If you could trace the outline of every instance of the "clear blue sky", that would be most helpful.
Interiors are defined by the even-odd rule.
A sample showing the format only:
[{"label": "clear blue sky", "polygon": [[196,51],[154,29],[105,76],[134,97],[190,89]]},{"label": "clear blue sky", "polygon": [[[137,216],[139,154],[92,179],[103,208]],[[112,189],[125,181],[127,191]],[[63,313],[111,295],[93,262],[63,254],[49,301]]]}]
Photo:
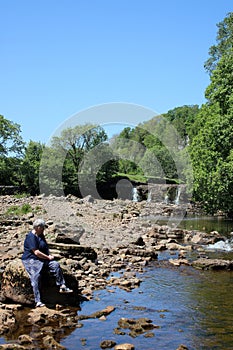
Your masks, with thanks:
[{"label": "clear blue sky", "polygon": [[[1,53],[0,58],[0,113],[6,118],[21,125],[23,139],[28,142],[29,140],[46,142],[55,129],[69,117],[80,111],[96,105],[112,102],[122,102],[142,105],[160,114],[179,106],[196,104],[200,105],[205,102],[204,92],[209,83],[209,77],[204,68],[210,46],[216,43],[217,26],[233,8],[232,0],[85,0],[0,0],[1,25],[0,38]],[[136,124],[144,120],[135,120]]]}]

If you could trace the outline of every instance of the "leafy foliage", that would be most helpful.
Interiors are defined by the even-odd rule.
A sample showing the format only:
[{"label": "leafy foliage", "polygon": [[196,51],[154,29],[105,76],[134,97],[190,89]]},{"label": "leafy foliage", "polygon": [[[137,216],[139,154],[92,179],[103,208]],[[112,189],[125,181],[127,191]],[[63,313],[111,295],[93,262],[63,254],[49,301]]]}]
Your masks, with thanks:
[{"label": "leafy foliage", "polygon": [[187,160],[187,155],[183,158],[184,154],[183,150],[187,145],[190,138],[193,122],[199,110],[198,105],[193,106],[188,106],[178,107],[161,116],[157,116],[148,121],[143,123],[132,129],[128,127],[121,132],[118,138],[114,138],[113,145],[114,151],[119,155],[120,159],[119,164],[120,172],[127,174],[141,174],[149,178],[177,179],[185,181],[185,163]]},{"label": "leafy foliage", "polygon": [[24,159],[21,163],[22,183],[23,187],[27,189],[28,192],[32,195],[40,194],[39,193],[39,173],[40,163],[43,151],[45,146],[42,143],[30,141],[26,148],[25,153]]},{"label": "leafy foliage", "polygon": [[118,162],[109,146],[106,142],[107,136],[102,127],[90,124],[78,125],[73,128],[69,128],[62,130],[61,135],[53,138],[51,143],[51,147],[47,147],[44,151],[40,169],[41,185],[45,193],[52,193],[56,194],[69,193],[80,195],[80,178],[87,187],[90,180],[98,182],[107,181],[115,174],[118,169]]},{"label": "leafy foliage", "polygon": [[1,115],[0,116],[0,157],[13,156],[11,155],[21,156],[24,148],[24,143],[21,136],[20,135],[21,130],[20,129],[20,125],[6,119]]},{"label": "leafy foliage", "polygon": [[218,209],[226,212],[229,216],[233,216],[233,205],[232,201],[233,189],[233,162],[232,164],[233,156],[233,77],[232,71],[233,63],[233,13],[230,13],[218,26],[217,45],[211,47],[210,52],[210,57],[206,64],[206,68],[209,70],[211,82],[206,89],[205,95],[208,101],[201,109],[197,119],[193,125],[198,129],[190,146],[190,152],[192,159],[194,174],[194,199],[201,201],[209,213],[215,213]]},{"label": "leafy foliage", "polygon": [[233,12],[229,12],[231,13],[228,13],[224,20],[217,24],[218,30],[216,38],[216,45],[212,45],[209,50],[209,57],[207,61],[205,62],[204,66],[207,72],[211,75],[216,68],[222,56],[228,55],[228,53],[232,51],[233,47]]}]

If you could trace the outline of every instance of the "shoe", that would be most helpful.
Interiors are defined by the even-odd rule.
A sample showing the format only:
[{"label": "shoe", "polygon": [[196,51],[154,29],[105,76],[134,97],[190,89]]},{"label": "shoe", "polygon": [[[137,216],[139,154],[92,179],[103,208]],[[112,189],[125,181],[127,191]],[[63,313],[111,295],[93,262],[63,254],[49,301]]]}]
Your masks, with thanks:
[{"label": "shoe", "polygon": [[36,307],[41,307],[45,306],[45,304],[39,301],[39,302],[36,303]]},{"label": "shoe", "polygon": [[68,288],[69,287],[63,286],[65,287],[60,287],[60,288],[59,292],[62,293],[71,293],[74,291]]}]

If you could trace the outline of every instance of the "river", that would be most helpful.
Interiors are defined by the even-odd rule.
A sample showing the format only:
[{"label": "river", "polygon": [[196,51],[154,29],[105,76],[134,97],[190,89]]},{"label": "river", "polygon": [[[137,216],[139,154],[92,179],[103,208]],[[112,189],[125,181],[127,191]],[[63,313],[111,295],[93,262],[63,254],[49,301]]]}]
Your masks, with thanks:
[{"label": "river", "polygon": [[[174,268],[166,266],[167,253],[160,253],[158,262],[150,266],[142,277],[143,281],[140,287],[129,293],[117,288],[114,293],[103,291],[97,291],[93,300],[83,304],[80,314],[89,314],[95,311],[103,309],[107,305],[114,305],[117,309],[108,316],[106,321],[94,320],[93,319],[82,321],[83,327],[75,330],[71,335],[61,341],[61,344],[72,350],[79,349],[86,338],[84,349],[97,350],[102,340],[107,339],[114,340],[117,344],[126,342],[134,344],[135,349],[152,350],[160,349],[173,350],[177,349],[180,344],[185,344],[189,350],[233,350],[233,326],[232,321],[233,305],[232,292],[233,272],[198,271],[188,267]],[[154,336],[147,338],[143,334],[135,338],[128,335],[128,329],[125,335],[114,335],[114,328],[116,328],[121,317],[132,318],[148,317],[159,327],[153,330]]]}]

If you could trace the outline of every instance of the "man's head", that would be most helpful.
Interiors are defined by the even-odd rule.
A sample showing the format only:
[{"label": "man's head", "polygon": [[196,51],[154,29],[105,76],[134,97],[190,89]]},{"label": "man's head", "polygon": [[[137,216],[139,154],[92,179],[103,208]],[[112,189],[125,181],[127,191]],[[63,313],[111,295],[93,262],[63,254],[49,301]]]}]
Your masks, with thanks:
[{"label": "man's head", "polygon": [[33,227],[34,229],[38,227],[43,227],[44,229],[46,225],[44,220],[42,219],[36,219],[33,223]]},{"label": "man's head", "polygon": [[33,224],[33,228],[35,232],[38,236],[42,234],[43,234],[44,230],[46,226],[45,221],[42,219],[36,219]]}]

